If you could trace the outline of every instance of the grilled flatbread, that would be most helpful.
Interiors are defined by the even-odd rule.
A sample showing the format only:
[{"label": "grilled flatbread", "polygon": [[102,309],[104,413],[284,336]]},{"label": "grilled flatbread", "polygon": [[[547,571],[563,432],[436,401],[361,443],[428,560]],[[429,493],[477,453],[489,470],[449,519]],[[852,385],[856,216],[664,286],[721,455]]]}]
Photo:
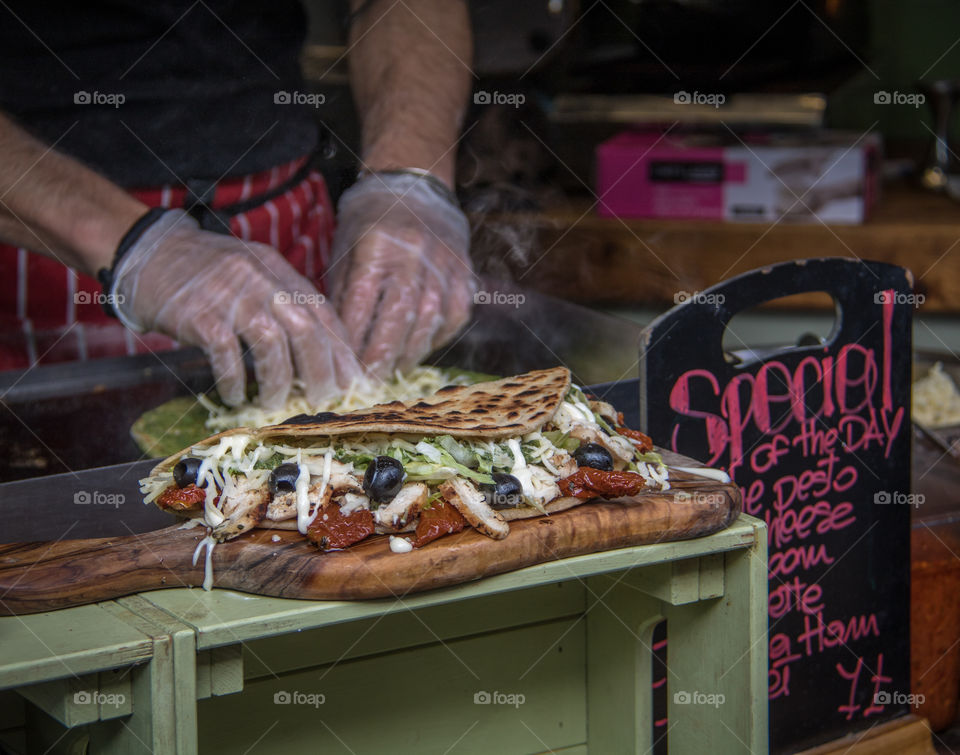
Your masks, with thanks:
[{"label": "grilled flatbread", "polygon": [[430,395],[446,385],[466,385],[493,379],[497,376],[454,368],[420,365],[403,374],[398,373],[383,381],[362,376],[355,379],[343,394],[323,398],[317,404],[308,400],[301,385],[295,382],[285,405],[277,409],[265,409],[255,395],[248,402],[236,407],[228,407],[221,404],[216,393],[176,397],[146,412],[131,426],[131,436],[143,452],[150,456],[168,456],[217,432],[242,427],[261,427],[281,422],[301,414],[311,415],[324,412],[345,413],[396,400],[407,401]]},{"label": "grilled flatbread", "polygon": [[373,534],[391,534],[391,548],[399,553],[470,526],[497,540],[509,536],[509,521],[559,512],[599,497],[613,498],[669,488],[669,471],[644,434],[623,427],[622,417],[608,404],[590,398],[570,382],[569,370],[559,367],[473,385],[446,387],[423,399],[383,404],[341,415],[298,416],[281,425],[224,431],[162,461],[140,485],[147,501],[192,518],[209,528],[208,543],[234,538],[255,527],[297,529],[323,550],[343,549]]}]

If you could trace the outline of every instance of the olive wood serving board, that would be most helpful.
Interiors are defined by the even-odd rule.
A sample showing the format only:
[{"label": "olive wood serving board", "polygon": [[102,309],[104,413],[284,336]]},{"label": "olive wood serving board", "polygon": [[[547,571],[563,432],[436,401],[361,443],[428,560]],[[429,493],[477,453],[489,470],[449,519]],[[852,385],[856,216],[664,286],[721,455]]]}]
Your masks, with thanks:
[{"label": "olive wood serving board", "polygon": [[[673,470],[670,490],[609,501],[594,501],[548,516],[510,522],[509,537],[497,542],[470,528],[404,554],[392,553],[388,536],[373,536],[343,551],[322,553],[296,531],[259,529],[213,548],[214,586],[274,597],[335,600],[395,597],[470,581],[558,559],[631,546],[701,537],[729,526],[741,512],[740,488]],[[0,545],[0,615],[27,614],[111,599],[136,592],[175,587],[199,587],[204,581],[205,550],[193,566],[193,553],[205,534],[202,527],[187,528],[176,525],[148,533],[112,538]],[[666,462],[693,467],[700,463],[662,451]]]}]

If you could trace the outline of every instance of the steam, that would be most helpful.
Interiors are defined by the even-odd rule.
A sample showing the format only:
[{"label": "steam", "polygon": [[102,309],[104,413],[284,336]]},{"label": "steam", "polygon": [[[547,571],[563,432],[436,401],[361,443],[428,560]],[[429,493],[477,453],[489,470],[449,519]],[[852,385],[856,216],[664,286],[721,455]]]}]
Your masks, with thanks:
[{"label": "steam", "polygon": [[542,223],[542,216],[537,213],[540,206],[533,192],[514,185],[501,184],[488,186],[470,191],[464,203],[464,209],[470,219],[472,231],[471,254],[476,271],[503,280],[513,280],[537,260],[539,253],[538,229]]}]

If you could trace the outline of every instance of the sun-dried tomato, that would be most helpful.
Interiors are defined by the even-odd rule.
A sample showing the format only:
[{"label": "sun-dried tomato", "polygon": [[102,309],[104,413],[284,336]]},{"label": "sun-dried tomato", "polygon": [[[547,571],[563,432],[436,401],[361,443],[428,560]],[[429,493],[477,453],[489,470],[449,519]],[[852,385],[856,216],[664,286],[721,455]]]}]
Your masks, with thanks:
[{"label": "sun-dried tomato", "polygon": [[342,513],[338,504],[334,502],[324,505],[308,528],[306,534],[307,538],[325,551],[342,549],[362,540],[374,533],[374,520],[372,512],[367,509],[358,509],[347,515]]},{"label": "sun-dried tomato", "polygon": [[598,497],[609,498],[614,498],[636,494],[644,487],[645,479],[637,473],[626,471],[608,471],[587,467],[581,467],[576,473],[558,481],[558,485],[563,495],[586,499]]},{"label": "sun-dried tomato", "polygon": [[642,453],[653,450],[653,443],[651,438],[642,432],[618,425],[616,428],[617,433],[629,439],[637,448]]},{"label": "sun-dried tomato", "polygon": [[416,537],[413,543],[414,547],[420,547],[442,536],[463,530],[466,525],[466,520],[453,506],[440,498],[429,505],[431,507],[421,509],[416,531]]},{"label": "sun-dried tomato", "polygon": [[198,487],[193,483],[181,489],[175,485],[171,485],[157,497],[156,502],[159,507],[166,510],[185,511],[197,508],[205,501],[206,490]]}]

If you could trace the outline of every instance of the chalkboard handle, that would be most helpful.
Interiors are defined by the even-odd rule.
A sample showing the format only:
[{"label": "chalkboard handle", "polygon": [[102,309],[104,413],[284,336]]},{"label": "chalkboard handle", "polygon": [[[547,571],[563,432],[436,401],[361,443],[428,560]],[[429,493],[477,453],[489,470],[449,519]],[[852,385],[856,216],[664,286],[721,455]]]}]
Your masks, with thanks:
[{"label": "chalkboard handle", "polygon": [[[834,300],[836,311],[835,324],[825,343],[809,343],[777,348],[778,354],[816,350],[863,331],[865,320],[876,321],[881,315],[882,298],[889,291],[897,300],[913,292],[913,274],[898,266],[850,258],[812,258],[792,261],[753,270],[717,284],[689,297],[650,324],[641,337],[641,356],[655,339],[665,337],[670,330],[670,339],[681,338],[708,350],[711,361],[719,359],[729,364],[738,362],[723,351],[723,333],[735,315],[776,299],[803,293],[824,292]],[[741,359],[737,366],[742,367],[770,354]]]}]

